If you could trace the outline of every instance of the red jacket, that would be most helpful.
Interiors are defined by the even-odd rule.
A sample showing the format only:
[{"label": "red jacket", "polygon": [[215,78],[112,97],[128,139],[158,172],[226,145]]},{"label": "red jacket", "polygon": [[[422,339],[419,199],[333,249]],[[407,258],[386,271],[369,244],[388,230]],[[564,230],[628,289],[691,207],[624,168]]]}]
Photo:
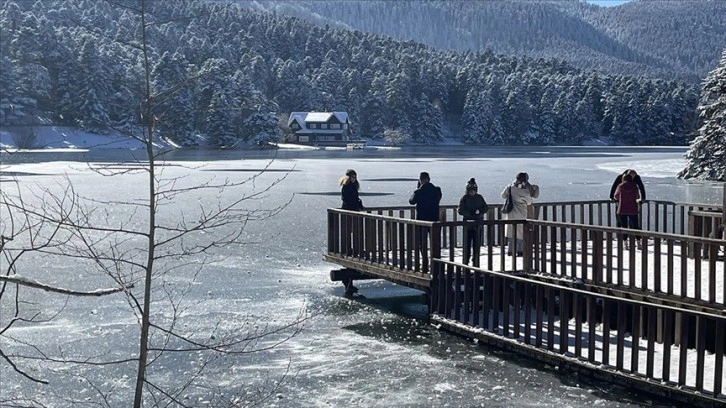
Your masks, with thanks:
[{"label": "red jacket", "polygon": [[616,213],[620,215],[638,215],[638,200],[640,197],[638,186],[633,182],[627,181],[618,185],[614,194],[614,198],[618,200],[618,203]]}]

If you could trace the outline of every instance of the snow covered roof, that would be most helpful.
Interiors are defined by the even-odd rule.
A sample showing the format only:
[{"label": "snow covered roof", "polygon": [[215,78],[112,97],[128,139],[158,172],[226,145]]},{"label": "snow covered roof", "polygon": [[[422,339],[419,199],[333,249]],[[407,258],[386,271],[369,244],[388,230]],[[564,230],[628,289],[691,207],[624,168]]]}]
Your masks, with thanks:
[{"label": "snow covered roof", "polygon": [[291,112],[289,118],[288,122],[288,126],[290,126],[295,119],[297,118],[299,124],[302,126],[304,125],[305,119],[308,113],[309,112]]},{"label": "snow covered roof", "polygon": [[334,116],[341,123],[347,123],[348,119],[348,115],[347,112],[335,111],[337,112],[291,112],[288,122],[288,126],[292,124],[293,120],[297,118],[299,123],[302,127],[306,123],[326,123]]}]

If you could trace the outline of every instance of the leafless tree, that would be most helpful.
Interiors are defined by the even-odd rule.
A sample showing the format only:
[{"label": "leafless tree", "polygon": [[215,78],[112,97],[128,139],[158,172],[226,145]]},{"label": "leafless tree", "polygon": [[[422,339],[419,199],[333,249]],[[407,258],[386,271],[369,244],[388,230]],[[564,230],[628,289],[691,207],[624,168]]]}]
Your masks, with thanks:
[{"label": "leafless tree", "polygon": [[[24,381],[42,386],[53,381],[54,373],[69,372],[93,394],[92,403],[99,406],[130,405],[131,395],[124,397],[124,388],[133,390],[133,406],[152,405],[196,406],[199,402],[186,400],[188,394],[202,395],[217,406],[243,406],[267,398],[279,382],[272,381],[260,390],[245,389],[246,384],[226,387],[210,381],[208,374],[228,370],[248,355],[277,347],[298,333],[308,316],[304,309],[284,323],[263,323],[248,317],[233,321],[217,318],[189,324],[204,304],[188,302],[190,292],[202,281],[210,263],[222,260],[216,250],[244,245],[242,234],[247,223],[266,220],[286,208],[289,200],[271,208],[259,208],[258,202],[286,176],[262,182],[265,169],[241,181],[210,179],[201,184],[190,184],[186,177],[170,171],[155,143],[156,105],[174,91],[174,87],[154,93],[151,86],[151,56],[146,35],[150,23],[146,0],[113,4],[139,17],[138,39],[118,40],[141,55],[142,84],[138,112],[142,125],[131,136],[145,143],[145,158],[137,163],[88,166],[96,175],[127,179],[138,185],[139,196],[122,199],[109,199],[78,190],[70,178],[54,186],[35,185],[30,189],[5,181],[0,196],[0,248],[2,257],[0,283],[0,370],[11,370]],[[51,322],[77,299],[95,297],[106,303],[121,296],[138,329],[122,331],[138,340],[138,347],[128,355],[115,351],[53,349],[33,342],[32,336],[17,336],[18,331]],[[44,400],[32,394],[0,397],[0,406],[45,405]],[[93,376],[89,370],[116,367],[113,373],[127,376],[129,364],[135,364],[135,374],[127,380]],[[182,359],[186,365],[183,375],[171,374],[156,366]],[[62,265],[75,270],[66,277],[56,269]],[[71,395],[62,398],[68,405],[79,402]],[[198,202],[198,197],[214,197],[214,201]],[[172,207],[179,202],[199,204]],[[168,209],[181,207],[178,213],[170,214]],[[69,278],[81,274],[83,279]]]}]

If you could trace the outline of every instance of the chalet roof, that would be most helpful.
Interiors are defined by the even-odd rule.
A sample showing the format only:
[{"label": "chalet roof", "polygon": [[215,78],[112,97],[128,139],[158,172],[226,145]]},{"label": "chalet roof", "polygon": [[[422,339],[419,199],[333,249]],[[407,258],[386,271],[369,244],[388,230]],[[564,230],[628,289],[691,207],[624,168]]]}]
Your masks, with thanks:
[{"label": "chalet roof", "polygon": [[340,123],[346,123],[348,119],[348,115],[347,112],[335,111],[337,112],[291,112],[288,122],[288,126],[292,123],[295,118],[297,118],[299,123],[300,123],[301,127],[306,123],[325,123],[329,121],[332,116],[335,116]]}]

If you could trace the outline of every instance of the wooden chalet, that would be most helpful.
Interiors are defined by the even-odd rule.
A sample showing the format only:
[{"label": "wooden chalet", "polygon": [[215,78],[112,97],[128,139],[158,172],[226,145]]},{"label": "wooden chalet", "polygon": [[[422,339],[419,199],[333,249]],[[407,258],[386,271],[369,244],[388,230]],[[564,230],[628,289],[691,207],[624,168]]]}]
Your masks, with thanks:
[{"label": "wooden chalet", "polygon": [[288,127],[292,130],[292,135],[288,137],[287,141],[291,143],[295,143],[315,145],[336,145],[345,146],[349,143],[350,125],[347,112],[291,112],[288,122]]}]

